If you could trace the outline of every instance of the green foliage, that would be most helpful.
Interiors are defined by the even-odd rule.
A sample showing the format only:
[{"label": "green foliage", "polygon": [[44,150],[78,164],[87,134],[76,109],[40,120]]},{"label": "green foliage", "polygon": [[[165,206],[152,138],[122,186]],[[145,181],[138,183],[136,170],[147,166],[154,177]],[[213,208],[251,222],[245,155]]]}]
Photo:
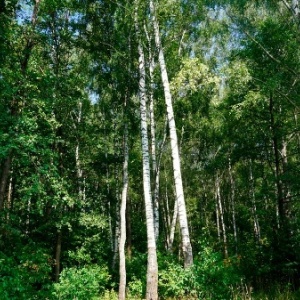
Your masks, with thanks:
[{"label": "green foliage", "polygon": [[146,284],[145,286],[146,280],[147,254],[140,253],[136,251],[134,251],[132,259],[127,261],[127,276],[128,288],[128,292],[131,297],[139,297],[141,298],[144,294],[146,290]]},{"label": "green foliage", "polygon": [[188,294],[193,294],[197,291],[192,290],[191,278],[192,273],[191,269],[185,270],[181,265],[174,263],[169,263],[166,268],[160,271],[159,276],[159,293],[165,297],[172,297],[179,298],[184,296]]},{"label": "green foliage", "polygon": [[167,263],[166,267],[159,272],[159,291],[165,300],[169,297],[178,299],[178,298],[205,299],[232,299],[232,290],[239,286],[241,278],[239,270],[238,260],[234,257],[224,260],[219,252],[216,252],[208,246],[204,246],[201,251],[195,259],[194,264],[191,268],[185,269],[177,263],[173,262]]},{"label": "green foliage", "polygon": [[80,266],[88,265],[94,263],[102,264],[103,262],[108,260],[108,249],[109,245],[107,245],[107,221],[105,217],[99,214],[93,213],[80,213],[75,223],[71,221],[72,225],[72,229],[69,235],[70,239],[69,249],[65,255],[65,261],[67,266],[70,267],[75,265]]},{"label": "green foliage", "polygon": [[40,245],[34,243],[30,243],[8,253],[0,252],[0,289],[1,299],[8,300],[45,299],[49,294],[51,279],[52,260],[50,254]]},{"label": "green foliage", "polygon": [[133,298],[142,298],[143,295],[146,288],[145,286],[145,282],[144,282],[140,279],[139,279],[134,276],[133,275],[132,279],[133,280],[128,283],[128,294]]},{"label": "green foliage", "polygon": [[[130,133],[130,183],[128,198],[131,202],[131,224],[132,259],[127,261],[128,298],[141,299],[146,291],[147,247],[146,230],[142,197],[141,162],[139,135],[137,46],[133,23],[134,1],[78,1],[50,0],[40,1],[36,25],[31,24],[31,14],[35,1],[0,1],[0,179],[2,183],[7,158],[12,158],[3,192],[4,206],[0,213],[0,300],[39,299],[117,299],[116,291],[103,290],[117,286],[117,267],[109,269],[112,256],[112,242],[117,226],[118,202],[122,188],[121,165],[123,161],[122,138],[125,119]],[[191,1],[163,0],[156,3],[168,73],[172,85],[175,119],[179,135],[182,173],[192,244],[196,255],[194,266],[185,270],[175,258],[164,251],[158,252],[160,297],[179,299],[242,299],[253,288],[256,299],[294,299],[293,287],[299,285],[300,255],[299,155],[300,147],[299,99],[300,88],[299,21],[284,3],[293,1],[256,0],[252,1],[241,0]],[[162,153],[160,163],[160,234],[158,248],[162,249],[167,241],[174,203],[172,165],[168,137],[163,147],[165,107],[159,68],[154,69],[153,91],[155,103],[157,158]],[[230,258],[225,261],[218,250],[222,248],[222,231],[217,225],[215,173],[220,177],[220,191]],[[57,229],[62,233],[61,262],[63,269],[59,283],[52,283]],[[158,60],[146,1],[140,1],[139,19],[149,34],[152,53]],[[287,231],[278,230],[278,188],[281,184],[284,201]],[[149,44],[144,36],[143,44],[147,66],[149,62]],[[176,231],[174,253],[180,249],[180,234]],[[254,222],[257,218],[261,235],[256,236]],[[237,225],[237,246],[233,236],[233,225]],[[151,87],[147,76],[147,94]],[[273,155],[276,143],[278,158]],[[109,272],[115,275],[111,284]],[[229,161],[233,180],[229,177]],[[200,239],[209,243],[195,243]],[[233,207],[236,214],[233,222]],[[281,286],[292,283],[285,289]]]},{"label": "green foliage", "polygon": [[53,294],[55,297],[55,299],[64,300],[62,299],[68,300],[75,299],[80,300],[87,299],[91,299],[95,297],[104,292],[107,286],[110,279],[107,268],[95,265],[91,265],[80,268],[73,267],[64,269],[61,274],[59,283],[54,283],[54,290]]},{"label": "green foliage", "polygon": [[113,290],[105,290],[104,294],[102,295],[101,296],[101,297],[94,299],[97,300],[95,299],[104,300],[118,300],[118,294]]}]

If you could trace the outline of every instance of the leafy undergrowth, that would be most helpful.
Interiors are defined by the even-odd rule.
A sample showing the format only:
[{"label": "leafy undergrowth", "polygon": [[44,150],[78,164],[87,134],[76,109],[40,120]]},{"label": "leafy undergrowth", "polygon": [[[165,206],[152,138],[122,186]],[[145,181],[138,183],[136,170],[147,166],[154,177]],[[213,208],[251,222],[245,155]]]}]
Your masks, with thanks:
[{"label": "leafy undergrowth", "polygon": [[[300,299],[300,291],[295,291],[292,285],[286,284],[280,281],[269,281],[268,285],[260,284],[261,290],[251,285],[245,276],[244,268],[240,257],[231,257],[224,260],[222,254],[215,251],[209,246],[203,245],[200,254],[195,258],[193,267],[184,270],[181,263],[170,255],[158,253],[159,271],[159,282],[158,291],[160,300],[251,300],[292,300]],[[116,281],[112,277],[107,266],[89,263],[75,267],[65,267],[62,272],[58,283],[53,283],[50,276],[51,272],[51,255],[45,250],[34,251],[34,245],[28,244],[25,252],[16,252],[13,259],[0,252],[0,284],[1,300],[32,300],[37,299],[60,300],[118,300]],[[146,255],[136,255],[128,264],[127,300],[142,300],[145,294]],[[26,259],[22,258],[26,252]],[[27,253],[31,253],[30,258]]]},{"label": "leafy undergrowth", "polygon": [[[300,299],[300,291],[295,292],[288,288],[285,288],[282,292],[281,288],[276,288],[272,291],[266,292],[260,291],[262,292],[250,293],[250,294],[246,291],[234,293],[231,298],[225,298],[223,299],[238,300],[295,300]],[[181,297],[167,297],[169,298],[160,297],[160,299],[173,300],[213,300],[216,298],[198,298],[193,295],[188,295]],[[92,300],[118,300],[118,294],[114,291],[107,291],[101,296]],[[129,300],[144,300],[144,298],[139,297],[135,297],[129,294],[127,298]]]}]

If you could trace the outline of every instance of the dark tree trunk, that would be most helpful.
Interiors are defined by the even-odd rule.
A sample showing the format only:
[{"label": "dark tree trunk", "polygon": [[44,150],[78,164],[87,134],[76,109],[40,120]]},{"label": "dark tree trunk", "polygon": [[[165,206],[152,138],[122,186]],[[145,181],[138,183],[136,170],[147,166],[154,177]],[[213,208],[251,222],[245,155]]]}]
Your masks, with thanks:
[{"label": "dark tree trunk", "polygon": [[60,269],[60,260],[61,256],[62,238],[62,233],[60,229],[57,233],[56,243],[55,252],[55,275],[55,282],[57,282],[59,281]]},{"label": "dark tree trunk", "polygon": [[0,180],[0,210],[2,210],[4,206],[5,198],[7,187],[8,180],[9,178],[11,165],[12,157],[12,153],[10,152],[6,158],[3,165],[2,172]]}]

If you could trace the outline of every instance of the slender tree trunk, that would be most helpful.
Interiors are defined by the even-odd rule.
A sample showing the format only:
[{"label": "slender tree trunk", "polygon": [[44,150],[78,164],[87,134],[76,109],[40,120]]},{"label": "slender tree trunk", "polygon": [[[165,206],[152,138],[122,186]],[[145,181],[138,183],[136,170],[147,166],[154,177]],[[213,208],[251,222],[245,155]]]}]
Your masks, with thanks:
[{"label": "slender tree trunk", "polygon": [[163,226],[164,224],[165,242],[165,247],[167,251],[169,249],[170,239],[169,241],[170,236],[170,232],[171,222],[169,199],[167,182],[168,182],[167,178],[166,169],[164,165],[165,184],[166,183],[163,201],[163,217],[164,221]]},{"label": "slender tree trunk", "polygon": [[1,176],[0,181],[0,210],[2,210],[4,206],[4,204],[6,193],[6,189],[10,172],[12,157],[11,151],[6,158],[4,162]]},{"label": "slender tree trunk", "polygon": [[[80,143],[78,138],[75,150],[75,157],[76,169],[78,185],[78,197],[81,204],[82,205],[84,204],[85,196],[85,191],[83,177],[83,172],[81,164],[80,153]],[[80,101],[78,105],[78,109],[77,122],[78,123],[74,124],[75,130],[77,130],[79,135],[79,128],[82,118],[82,102]]]},{"label": "slender tree trunk", "polygon": [[8,186],[7,200],[6,205],[7,212],[6,217],[7,220],[9,220],[10,216],[10,211],[12,210],[13,204],[13,200],[12,202],[13,196],[12,198],[13,190],[13,171],[11,171],[11,173]]},{"label": "slender tree trunk", "polygon": [[270,121],[270,125],[272,136],[273,149],[275,165],[276,190],[277,194],[277,202],[279,222],[279,227],[282,228],[285,224],[285,219],[284,200],[283,185],[281,177],[280,153],[279,146],[277,127],[277,125],[275,119],[275,113],[274,102],[272,93],[271,92],[269,101]]},{"label": "slender tree trunk", "polygon": [[255,183],[253,175],[252,166],[252,161],[250,161],[250,172],[249,176],[250,186],[250,194],[252,205],[252,213],[254,229],[254,233],[257,244],[259,244],[261,239],[260,227],[258,218],[257,214],[255,194]]},{"label": "slender tree trunk", "polygon": [[31,203],[31,198],[29,198],[27,204],[27,212],[25,224],[25,231],[26,235],[28,235],[30,231],[30,219]]},{"label": "slender tree trunk", "polygon": [[138,2],[135,0],[135,27],[138,40],[139,68],[139,93],[140,103],[141,125],[142,154],[143,162],[143,182],[144,196],[146,215],[147,237],[148,255],[147,274],[146,300],[158,300],[158,268],[157,261],[156,244],[154,228],[154,221],[152,200],[151,193],[150,168],[149,155],[148,135],[147,130],[147,122],[146,99],[146,88],[145,81],[146,77],[145,66],[145,61],[144,54],[140,37],[140,33],[138,21]]},{"label": "slender tree trunk", "polygon": [[162,82],[163,83],[165,99],[167,110],[172,155],[173,167],[175,184],[176,196],[178,204],[178,211],[180,227],[182,239],[182,247],[184,258],[184,266],[187,267],[191,266],[193,263],[193,256],[189,233],[185,201],[184,196],[181,172],[179,151],[177,134],[174,116],[170,87],[163,49],[161,44],[159,27],[158,22],[156,18],[156,14],[153,0],[149,1],[150,6],[150,10],[152,18],[152,24],[154,29],[155,41],[158,51]]},{"label": "slender tree trunk", "polygon": [[220,223],[219,208],[218,201],[218,197],[216,194],[216,202],[215,206],[216,214],[216,219],[217,231],[218,241],[220,244],[221,240],[221,234]]},{"label": "slender tree trunk", "polygon": [[217,198],[219,212],[221,224],[223,239],[224,257],[226,260],[228,257],[228,248],[227,237],[226,228],[224,220],[224,210],[223,210],[221,194],[220,189],[220,179],[218,175],[217,174],[216,181],[216,200]]},{"label": "slender tree trunk", "polygon": [[[113,270],[117,266],[117,262],[119,253],[119,244],[121,231],[120,220],[120,193],[119,186],[117,183],[116,192],[116,197],[115,216],[115,229],[113,239],[113,251],[112,268]],[[117,166],[116,169],[116,175],[115,177],[117,182],[119,180]]]},{"label": "slender tree trunk", "polygon": [[154,80],[154,76],[155,62],[151,44],[151,39],[148,33],[146,26],[144,26],[148,42],[148,47],[149,57],[148,59],[150,84],[149,97],[149,106],[150,126],[151,146],[152,178],[154,178],[153,200],[154,218],[154,225],[156,241],[158,240],[159,234],[159,184],[160,186],[159,177],[159,164],[157,163],[156,142],[155,116],[154,109],[154,97],[153,92],[155,87]]},{"label": "slender tree trunk", "polygon": [[150,93],[150,110],[149,108],[150,116],[150,122],[151,144],[152,167],[153,178],[155,179],[154,184],[153,204],[154,208],[154,225],[156,241],[158,240],[159,234],[159,191],[160,179],[159,175],[160,171],[160,165],[157,161],[156,156],[156,132],[155,128],[154,105],[154,98],[153,94],[154,86],[153,74],[155,65],[154,60],[150,46],[150,41],[149,43],[149,48],[150,62],[149,66],[150,84],[151,88]]},{"label": "slender tree trunk", "polygon": [[237,232],[236,222],[235,203],[235,184],[233,176],[231,161],[230,157],[229,159],[229,163],[228,168],[230,181],[231,189],[231,193],[230,197],[232,213],[233,234],[234,236],[235,250],[236,254],[238,253],[238,249]]},{"label": "slender tree trunk", "polygon": [[57,235],[56,245],[55,252],[55,282],[57,282],[59,281],[60,269],[60,262],[61,254],[62,238],[62,234],[61,230],[58,230]]},{"label": "slender tree trunk", "polygon": [[132,256],[132,237],[131,220],[131,211],[132,211],[131,207],[131,203],[130,196],[127,200],[126,205],[126,227],[127,247],[126,247],[128,259],[130,260]]},{"label": "slender tree trunk", "polygon": [[[286,139],[283,139],[282,144],[281,152],[282,160],[282,169],[283,175],[287,173],[285,172],[288,172],[288,160],[287,147],[287,143]],[[288,199],[290,198],[291,194],[289,186],[287,181],[285,179],[283,182],[283,190],[285,206],[284,208],[285,212],[285,214],[288,218],[289,212],[289,204],[288,206],[289,201]]]},{"label": "slender tree trunk", "polygon": [[168,251],[171,252],[173,251],[173,247],[175,232],[177,222],[178,212],[178,203],[175,198],[174,207],[173,215],[170,227],[169,243],[168,247]]},{"label": "slender tree trunk", "polygon": [[126,296],[126,272],[125,253],[126,231],[126,207],[128,187],[128,163],[129,159],[128,142],[128,131],[127,124],[125,124],[124,135],[124,152],[123,175],[123,184],[121,201],[120,216],[120,231],[119,254],[119,273],[120,277],[119,282],[119,300],[125,300]]}]

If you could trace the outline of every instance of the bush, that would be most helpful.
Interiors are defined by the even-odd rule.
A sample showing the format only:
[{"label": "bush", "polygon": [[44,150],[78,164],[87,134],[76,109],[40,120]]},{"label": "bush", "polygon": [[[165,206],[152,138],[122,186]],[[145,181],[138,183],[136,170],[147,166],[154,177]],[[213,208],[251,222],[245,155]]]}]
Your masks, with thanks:
[{"label": "bush", "polygon": [[198,259],[195,260],[195,263],[192,269],[193,275],[194,289],[197,290],[199,299],[232,299],[232,291],[238,287],[242,278],[239,271],[239,259],[235,257],[231,257],[225,260],[223,259],[222,254],[218,252],[214,252],[211,247],[203,247]]},{"label": "bush", "polygon": [[16,249],[20,251],[15,251],[9,256],[2,252],[0,252],[0,296],[1,300],[17,300],[42,299],[46,299],[50,293],[51,275],[51,258],[45,249],[37,247],[35,244],[30,243],[21,249]]},{"label": "bush", "polygon": [[107,268],[102,268],[99,266],[87,266],[80,268],[67,268],[63,270],[61,274],[59,283],[54,284],[54,295],[56,299],[63,300],[70,300],[74,299],[78,300],[85,299],[91,299],[98,296],[99,294],[104,292],[110,278]]},{"label": "bush", "polygon": [[194,264],[191,268],[185,269],[177,263],[173,262],[167,264],[166,268],[159,272],[159,294],[164,299],[171,297],[178,299],[182,298],[189,299],[232,299],[232,292],[239,284],[241,279],[238,268],[238,261],[234,258],[223,260],[222,255],[208,247],[204,247],[198,257],[195,257]]},{"label": "bush", "polygon": [[193,272],[192,268],[188,269],[184,269],[181,265],[172,262],[166,268],[159,272],[159,293],[163,298],[170,297],[174,297],[177,299],[182,297],[186,295],[192,295],[197,293],[194,289],[194,282],[190,282],[193,281]]}]

